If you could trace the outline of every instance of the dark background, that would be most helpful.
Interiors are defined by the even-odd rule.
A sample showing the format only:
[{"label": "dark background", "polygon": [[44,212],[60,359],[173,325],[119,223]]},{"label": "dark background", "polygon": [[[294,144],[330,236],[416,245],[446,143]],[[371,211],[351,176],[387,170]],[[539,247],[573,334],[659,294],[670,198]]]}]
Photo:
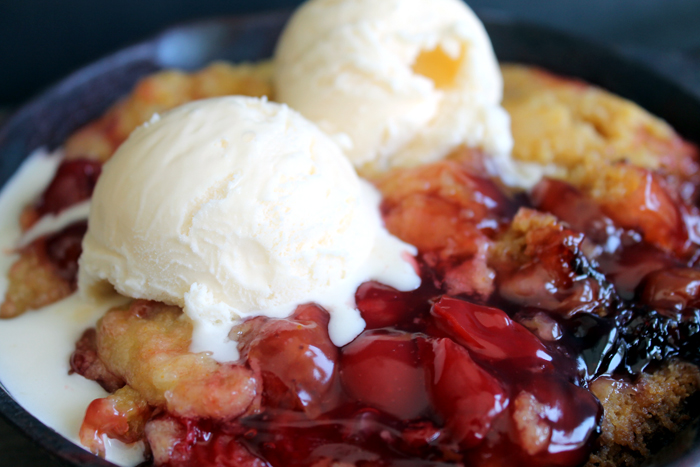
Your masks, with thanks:
[{"label": "dark background", "polygon": [[[299,5],[300,0],[267,0],[257,1],[225,0],[124,0],[117,1],[89,0],[0,0],[0,106],[18,105],[44,87],[77,68],[109,52],[149,36],[170,25],[189,20],[229,14],[240,14]],[[496,11],[518,18],[547,25],[607,43],[625,47],[647,47],[656,49],[695,50],[700,54],[700,0],[471,0],[470,4],[477,12]]]},{"label": "dark background", "polygon": [[[171,25],[194,19],[294,7],[302,2],[298,0],[272,0],[252,1],[230,0],[14,0],[0,0],[0,121],[20,104],[72,71],[106,54],[150,36]],[[479,15],[499,15],[546,25],[606,44],[666,75],[700,97],[700,0],[471,0],[470,4]],[[55,467],[59,465],[0,419],[0,466],[27,467]]]}]

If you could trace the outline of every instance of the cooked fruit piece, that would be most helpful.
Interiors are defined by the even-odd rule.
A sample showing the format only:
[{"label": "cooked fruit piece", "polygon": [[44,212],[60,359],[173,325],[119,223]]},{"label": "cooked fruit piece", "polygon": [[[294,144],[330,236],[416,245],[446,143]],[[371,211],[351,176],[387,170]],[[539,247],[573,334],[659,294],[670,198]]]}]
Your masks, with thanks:
[{"label": "cooked fruit piece", "polygon": [[193,420],[184,420],[168,415],[161,415],[148,422],[145,428],[145,432],[153,457],[153,464],[160,467],[271,467],[268,463],[251,454],[243,445],[236,440],[236,433],[226,433],[220,432],[212,434],[210,424],[205,422],[201,425]]},{"label": "cooked fruit piece", "polygon": [[532,456],[532,461],[537,465],[567,466],[580,465],[587,459],[602,415],[600,403],[589,391],[566,381],[554,373],[535,375],[527,381],[521,381],[513,384],[520,389],[513,405],[512,418],[518,434],[517,442],[524,452]]},{"label": "cooked fruit piece", "polygon": [[107,397],[94,400],[89,406],[79,432],[80,442],[95,454],[104,457],[105,449],[103,435],[116,439],[124,443],[133,443],[143,438],[145,424],[152,414],[152,409],[139,393],[127,385]]},{"label": "cooked fruit piece", "polygon": [[168,306],[159,303],[137,300],[125,308],[116,308],[107,312],[97,325],[97,341],[98,355],[110,372],[124,379],[128,385],[140,393],[151,406],[165,407],[168,411],[183,417],[203,417],[224,420],[234,419],[247,411],[255,411],[258,400],[260,379],[251,369],[237,364],[220,364],[204,353],[194,354],[189,352],[193,325],[178,307]]},{"label": "cooked fruit piece", "polygon": [[535,307],[559,313],[566,316],[583,311],[604,314],[614,291],[601,274],[595,270],[581,250],[584,237],[581,233],[568,229],[553,216],[522,207],[512,221],[510,227],[489,252],[489,263],[497,272],[498,291],[501,297],[518,305]]},{"label": "cooked fruit piece", "polygon": [[20,226],[24,232],[43,216],[49,214],[56,215],[67,208],[90,198],[100,174],[102,166],[101,162],[80,158],[70,160],[64,160],[58,167],[53,179],[35,203],[26,207],[23,211],[20,218]]},{"label": "cooked fruit piece", "polygon": [[553,369],[553,358],[538,338],[523,326],[515,322],[504,312],[498,309],[479,305],[443,296],[433,307],[431,312],[439,327],[457,342],[469,350],[470,354],[495,364],[506,360],[513,369],[539,371]]},{"label": "cooked fruit piece", "polygon": [[678,193],[674,192],[665,179],[656,173],[624,163],[618,163],[613,165],[600,165],[596,170],[574,176],[567,182],[545,178],[534,187],[530,197],[534,207],[553,214],[570,225],[575,230],[585,233],[604,253],[615,253],[620,247],[642,241],[681,260],[692,258],[698,243],[698,217],[700,213],[696,207],[683,201]]},{"label": "cooked fruit piece", "polygon": [[407,420],[415,418],[427,410],[428,404],[424,371],[419,358],[417,342],[414,335],[397,331],[366,331],[341,351],[340,374],[345,389],[351,397],[365,404],[382,410],[402,420]]},{"label": "cooked fruit piece", "polygon": [[66,208],[90,198],[101,172],[102,164],[98,161],[78,158],[64,161],[60,164],[51,182],[42,194],[36,205],[36,209],[40,217],[46,214],[57,214]]},{"label": "cooked fruit piece", "polygon": [[585,234],[587,239],[600,246],[600,251],[591,252],[596,255],[602,252],[615,253],[625,239],[622,238],[625,233],[621,228],[615,226],[611,218],[605,215],[597,202],[569,183],[559,180],[544,177],[530,192],[530,200],[534,208],[540,211],[552,214],[561,221],[566,222],[571,229]]},{"label": "cooked fruit piece", "polygon": [[651,171],[623,163],[619,163],[614,165],[599,167],[580,177],[573,177],[572,183],[598,203],[603,213],[610,217],[617,227],[634,230],[640,233],[644,241],[664,251],[672,253],[681,258],[687,256],[690,245],[689,235],[681,208],[682,202],[679,196],[675,196],[663,178]]},{"label": "cooked fruit piece", "polygon": [[318,415],[324,406],[333,405],[334,395],[331,391],[334,385],[337,371],[338,349],[330,340],[327,329],[329,317],[326,311],[314,305],[301,305],[289,319],[254,318],[233,329],[230,335],[238,341],[242,356],[247,359],[249,365],[262,375],[263,385],[263,402],[266,407],[302,410],[311,416]]},{"label": "cooked fruit piece", "polygon": [[358,288],[355,295],[356,305],[366,323],[365,329],[369,330],[387,327],[400,327],[404,325],[409,325],[423,313],[428,311],[429,305],[426,301],[434,291],[426,278],[420,289],[412,292],[401,292],[393,288],[377,282],[372,281],[364,283]]},{"label": "cooked fruit piece", "polygon": [[689,268],[675,268],[652,272],[647,275],[642,286],[640,301],[661,310],[683,311],[689,307],[700,308],[700,271]]},{"label": "cooked fruit piece", "polygon": [[474,362],[465,349],[449,339],[424,340],[420,345],[421,357],[426,367],[426,377],[431,403],[438,414],[445,420],[445,424],[455,441],[465,448],[473,448],[484,440],[490,429],[495,417],[508,407],[510,401],[506,391],[499,381]]},{"label": "cooked fruit piece", "polygon": [[493,290],[493,272],[486,266],[486,251],[491,239],[500,229],[512,211],[511,203],[491,181],[471,174],[460,163],[450,160],[411,169],[400,169],[392,171],[377,182],[384,196],[382,208],[386,225],[389,231],[403,240],[416,246],[426,261],[443,275],[448,292],[452,294],[464,293],[486,299]]}]

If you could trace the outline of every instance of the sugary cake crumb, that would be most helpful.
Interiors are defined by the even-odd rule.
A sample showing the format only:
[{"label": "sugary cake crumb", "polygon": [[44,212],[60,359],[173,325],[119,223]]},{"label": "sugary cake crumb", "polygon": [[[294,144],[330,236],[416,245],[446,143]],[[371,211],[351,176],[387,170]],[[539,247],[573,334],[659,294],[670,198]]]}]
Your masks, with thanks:
[{"label": "sugary cake crumb", "polygon": [[688,424],[690,417],[687,408],[692,402],[697,403],[700,386],[700,370],[694,365],[684,362],[675,361],[650,374],[642,374],[635,383],[608,377],[601,377],[592,383],[591,390],[599,399],[604,407],[605,415],[602,425],[602,434],[597,441],[598,447],[592,454],[587,467],[639,466],[650,455],[655,453],[660,449]]}]

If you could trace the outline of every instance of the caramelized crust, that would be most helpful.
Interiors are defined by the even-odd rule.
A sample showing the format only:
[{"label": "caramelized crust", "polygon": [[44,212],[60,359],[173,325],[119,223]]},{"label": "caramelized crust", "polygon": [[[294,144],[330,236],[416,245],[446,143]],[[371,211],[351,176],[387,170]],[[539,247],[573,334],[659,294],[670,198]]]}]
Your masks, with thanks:
[{"label": "caramelized crust", "polygon": [[605,415],[602,425],[602,434],[597,442],[598,448],[592,455],[586,467],[598,466],[602,467],[633,466],[641,465],[649,455],[655,453],[673,438],[691,418],[687,410],[688,403],[697,398],[700,387],[700,370],[692,364],[681,362],[671,362],[656,372],[649,374],[643,373],[636,382],[632,383],[608,377],[601,377],[592,383],[591,390],[599,399],[604,407]]}]

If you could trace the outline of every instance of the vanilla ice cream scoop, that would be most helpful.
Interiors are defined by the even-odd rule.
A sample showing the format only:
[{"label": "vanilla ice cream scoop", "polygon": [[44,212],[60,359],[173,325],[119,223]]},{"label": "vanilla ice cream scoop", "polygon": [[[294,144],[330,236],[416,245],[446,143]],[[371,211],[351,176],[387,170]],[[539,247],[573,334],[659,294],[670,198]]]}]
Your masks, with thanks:
[{"label": "vanilla ice cream scoop", "polygon": [[361,181],[336,144],[319,129],[287,106],[247,97],[225,97],[188,103],[138,128],[106,164],[95,189],[79,269],[79,289],[87,294],[99,295],[108,284],[124,295],[182,306],[195,324],[195,349],[217,352],[232,324],[245,317],[259,315],[284,317],[301,303],[316,302],[331,311],[330,336],[338,346],[348,342],[363,330],[364,324],[354,306],[354,291],[361,282],[374,278],[404,290],[415,288],[420,282],[411,265],[402,257],[416,250],[387,233],[379,216],[379,195],[367,182]]},{"label": "vanilla ice cream scoop", "polygon": [[502,77],[489,39],[482,23],[461,0],[310,0],[296,11],[282,34],[275,53],[275,75],[276,97],[301,113],[338,141],[360,173],[371,174],[396,166],[411,166],[440,159],[460,145],[483,149],[498,164],[510,165],[512,143],[509,116],[500,105],[502,94]]}]

